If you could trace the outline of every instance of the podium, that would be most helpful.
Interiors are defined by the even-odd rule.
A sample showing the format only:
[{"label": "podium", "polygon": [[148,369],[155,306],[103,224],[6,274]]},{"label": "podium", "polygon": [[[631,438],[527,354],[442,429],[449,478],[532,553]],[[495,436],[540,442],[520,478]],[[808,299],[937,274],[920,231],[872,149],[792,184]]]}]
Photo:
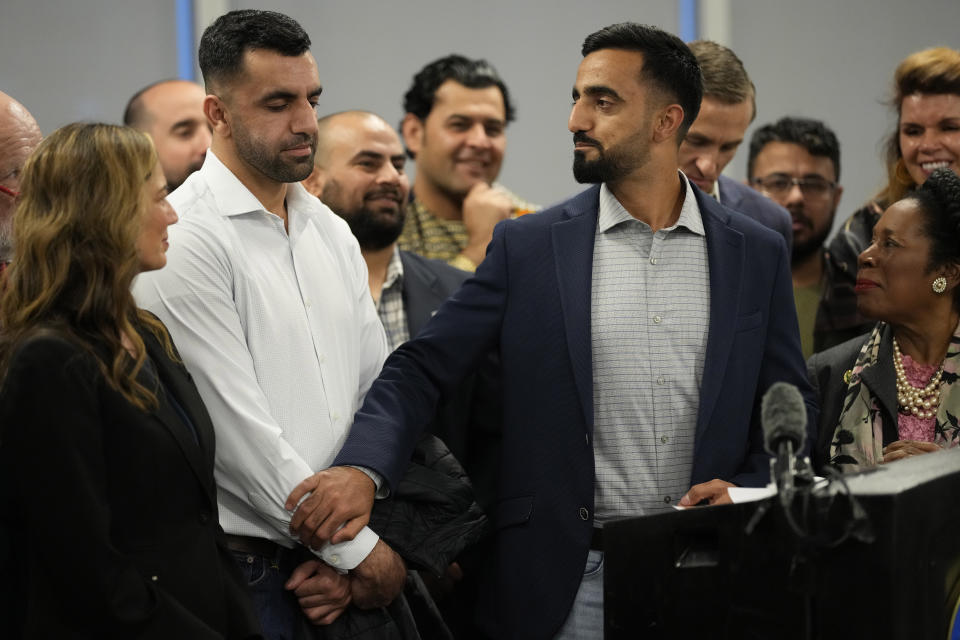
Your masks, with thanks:
[{"label": "podium", "polygon": [[790,513],[804,535],[798,535],[776,497],[764,501],[694,509],[611,522],[605,526],[605,638],[714,638],[747,639],[951,638],[960,592],[960,450],[955,449],[911,458],[859,474],[844,476],[849,492],[862,509],[856,526],[855,510],[844,487],[837,483],[795,499]]}]

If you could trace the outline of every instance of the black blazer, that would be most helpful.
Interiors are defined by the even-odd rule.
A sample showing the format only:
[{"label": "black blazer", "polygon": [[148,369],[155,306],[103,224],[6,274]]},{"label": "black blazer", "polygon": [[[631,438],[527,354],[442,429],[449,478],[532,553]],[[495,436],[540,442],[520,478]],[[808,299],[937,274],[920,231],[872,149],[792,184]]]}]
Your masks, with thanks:
[{"label": "black blazer", "polygon": [[[0,498],[21,573],[18,584],[24,592],[23,635],[30,638],[260,638],[259,626],[243,582],[219,526],[213,470],[214,434],[210,418],[184,365],[170,360],[157,340],[145,329],[142,337],[161,381],[189,418],[194,432],[185,424],[165,393],[159,393],[159,409],[147,412],[138,409],[108,385],[91,353],[77,343],[51,331],[31,337],[13,353],[0,396]],[[150,379],[143,371],[139,380]]]},{"label": "black blazer", "polygon": [[[465,376],[475,371],[491,349],[499,350],[504,410],[496,507],[489,512],[495,527],[495,557],[488,563],[493,575],[480,599],[487,635],[498,638],[552,638],[563,624],[580,584],[592,537],[594,500],[593,387],[590,321],[592,260],[599,206],[599,186],[594,186],[559,206],[498,224],[484,262],[414,338],[393,353],[367,394],[335,463],[365,465],[381,473],[392,487],[403,473],[420,432],[433,416],[439,399],[446,398]],[[710,329],[705,354],[690,484],[721,478],[745,486],[763,486],[769,479],[769,455],[764,451],[759,406],[763,393],[776,381],[798,385],[808,407],[810,431],[816,423],[817,411],[802,357],[790,281],[789,257],[782,237],[743,215],[730,211],[694,188],[705,229],[710,279]]]},{"label": "black blazer", "polygon": [[[813,354],[807,363],[809,378],[816,391],[820,406],[818,440],[813,450],[813,464],[818,473],[822,473],[824,467],[829,460],[829,452],[843,407],[848,385],[843,379],[845,372],[852,369],[861,349],[871,334],[856,337],[827,350]],[[893,364],[892,330],[888,324],[882,331],[877,365],[863,370],[861,380],[878,400],[883,423],[883,441],[884,446],[898,439],[896,376]]]}]

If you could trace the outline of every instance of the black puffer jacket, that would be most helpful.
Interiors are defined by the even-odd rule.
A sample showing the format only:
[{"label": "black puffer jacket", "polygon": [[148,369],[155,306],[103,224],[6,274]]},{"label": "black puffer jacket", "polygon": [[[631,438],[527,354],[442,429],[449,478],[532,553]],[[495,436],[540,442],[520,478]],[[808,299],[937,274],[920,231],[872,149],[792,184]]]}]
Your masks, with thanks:
[{"label": "black puffer jacket", "polygon": [[319,638],[330,640],[413,640],[441,638],[452,638],[422,582],[413,570],[422,569],[437,575],[443,574],[448,566],[463,550],[477,542],[484,534],[488,525],[485,515],[474,499],[472,487],[462,467],[440,439],[425,434],[418,443],[405,474],[392,496],[375,502],[369,526],[404,559],[410,569],[404,593],[386,608],[363,611],[352,606],[331,625],[317,628]]}]

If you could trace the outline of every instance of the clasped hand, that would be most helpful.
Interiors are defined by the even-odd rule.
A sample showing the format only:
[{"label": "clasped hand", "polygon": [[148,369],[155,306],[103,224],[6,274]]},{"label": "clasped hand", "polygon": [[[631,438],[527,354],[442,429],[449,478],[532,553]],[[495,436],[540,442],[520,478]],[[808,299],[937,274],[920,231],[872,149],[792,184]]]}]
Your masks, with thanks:
[{"label": "clasped hand", "polygon": [[372,479],[362,471],[351,467],[333,467],[311,475],[295,487],[288,497],[284,507],[289,511],[295,510],[290,525],[290,534],[298,536],[302,543],[311,548],[318,549],[329,540],[333,544],[353,539],[369,521],[376,488]]}]

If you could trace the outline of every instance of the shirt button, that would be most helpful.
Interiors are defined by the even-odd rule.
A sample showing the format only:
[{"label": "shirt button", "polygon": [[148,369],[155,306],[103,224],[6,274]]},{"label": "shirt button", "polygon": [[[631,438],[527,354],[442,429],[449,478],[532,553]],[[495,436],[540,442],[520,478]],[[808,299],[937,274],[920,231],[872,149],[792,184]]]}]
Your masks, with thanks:
[{"label": "shirt button", "polygon": [[665,504],[669,504],[671,501],[671,497],[669,496],[665,496],[664,499],[663,498]]},{"label": "shirt button", "polygon": [[665,381],[663,376],[659,376],[657,379],[657,384],[659,385],[663,385]]},{"label": "shirt button", "polygon": [[582,506],[579,510],[579,515],[581,519],[585,521],[589,519],[589,512],[587,508],[583,507]]},{"label": "shirt button", "polygon": [[309,299],[308,299],[304,301],[305,307],[309,309],[311,307],[311,303]]},{"label": "shirt button", "polygon": [[318,361],[320,364],[324,364],[326,360],[326,359],[325,355],[321,354],[319,355],[318,356]]},{"label": "shirt button", "polygon": [[199,520],[201,524],[207,524],[209,520],[209,515],[205,513],[201,513],[199,517]]},{"label": "shirt button", "polygon": [[340,421],[340,414],[335,412],[333,415],[333,420],[336,422]]},{"label": "shirt button", "polygon": [[669,440],[668,436],[664,435],[660,437],[660,439],[662,443],[667,443]]},{"label": "shirt button", "polygon": [[152,577],[151,575],[151,580],[155,582],[159,581],[158,580],[158,576],[154,575]]},{"label": "shirt button", "polygon": [[331,564],[336,565],[340,564],[340,558],[337,554],[330,556],[329,560]]},{"label": "shirt button", "polygon": [[654,265],[657,264],[657,260],[655,257],[651,257],[650,259],[650,263]]},{"label": "shirt button", "polygon": [[656,314],[653,318],[654,323],[659,324],[661,321],[661,316],[657,315]]}]

